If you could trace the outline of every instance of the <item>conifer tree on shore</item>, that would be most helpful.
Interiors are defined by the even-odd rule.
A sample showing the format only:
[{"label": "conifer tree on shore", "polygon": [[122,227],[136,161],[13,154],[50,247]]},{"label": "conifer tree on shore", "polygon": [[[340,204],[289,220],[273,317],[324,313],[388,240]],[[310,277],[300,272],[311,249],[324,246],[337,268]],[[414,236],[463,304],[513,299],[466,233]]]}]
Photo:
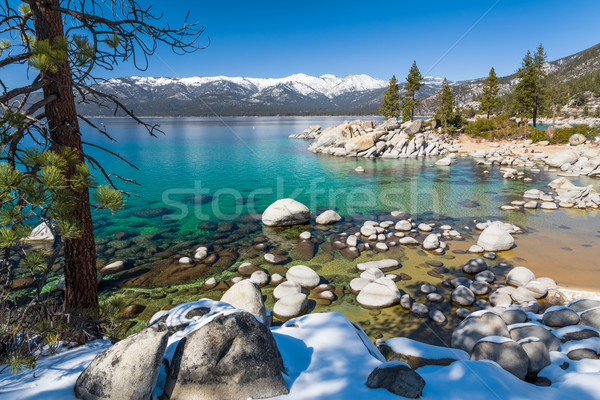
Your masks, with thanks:
[{"label": "conifer tree on shore", "polygon": [[487,119],[489,119],[491,114],[496,111],[500,103],[500,97],[498,96],[499,90],[498,83],[498,79],[495,72],[495,69],[492,67],[487,78],[483,87],[483,96],[481,100],[481,111],[485,112],[487,116]]},{"label": "conifer tree on shore", "polygon": [[379,110],[379,112],[386,120],[390,118],[398,118],[400,114],[400,96],[398,83],[396,79],[395,75],[393,75],[389,82],[388,89],[385,91],[384,96],[382,103],[382,106]]},{"label": "conifer tree on shore", "polygon": [[417,66],[416,61],[414,61],[411,67],[408,75],[406,79],[406,84],[404,88],[406,92],[403,98],[402,107],[402,117],[403,122],[414,119],[414,113],[415,107],[421,103],[418,101],[416,101],[416,92],[425,84],[420,82],[423,78]]},{"label": "conifer tree on shore", "polygon": [[523,119],[528,118],[532,118],[534,128],[537,124],[537,118],[544,104],[546,92],[546,74],[543,68],[546,58],[543,46],[540,44],[533,55],[528,51],[523,59],[521,67],[517,73],[518,82],[514,90],[514,96],[511,108],[512,114]]}]

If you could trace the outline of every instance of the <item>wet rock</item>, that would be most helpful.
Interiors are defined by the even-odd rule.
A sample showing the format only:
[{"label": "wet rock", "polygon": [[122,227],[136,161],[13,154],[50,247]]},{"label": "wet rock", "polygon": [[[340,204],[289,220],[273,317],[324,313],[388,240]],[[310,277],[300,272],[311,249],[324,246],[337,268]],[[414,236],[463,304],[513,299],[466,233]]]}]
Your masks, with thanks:
[{"label": "wet rock", "polygon": [[223,295],[220,301],[229,304],[238,309],[246,311],[259,317],[266,324],[268,324],[266,312],[262,297],[262,293],[259,287],[250,280],[242,280],[229,288]]},{"label": "wet rock", "polygon": [[375,261],[371,261],[357,264],[356,268],[360,271],[364,271],[370,268],[377,268],[385,272],[386,271],[397,269],[399,265],[399,261],[392,259],[385,259],[383,260]]},{"label": "wet rock", "polygon": [[447,319],[445,315],[439,310],[431,310],[429,313],[429,318],[435,323],[439,325],[443,325],[447,323]]},{"label": "wet rock", "polygon": [[307,296],[303,293],[293,294],[287,295],[279,299],[275,304],[273,308],[273,313],[280,319],[284,320],[298,316],[304,312],[307,308],[308,302]]},{"label": "wet rock", "polygon": [[402,221],[398,221],[395,225],[395,230],[398,231],[409,231],[412,229],[412,225],[409,221],[405,220],[400,220]]},{"label": "wet rock", "polygon": [[302,293],[302,287],[298,283],[291,281],[285,281],[280,284],[274,289],[273,294],[274,299],[280,299],[286,296],[294,294]]},{"label": "wet rock", "polygon": [[250,277],[250,280],[255,283],[259,286],[261,287],[267,285],[269,281],[269,276],[266,272],[262,270],[258,270],[258,271],[253,272]]},{"label": "wet rock", "polygon": [[150,398],[157,381],[168,339],[168,331],[166,325],[160,322],[146,328],[140,332],[118,342],[97,356],[80,375],[75,384],[74,390],[77,397],[86,400],[109,399],[146,399]]},{"label": "wet rock", "polygon": [[508,272],[506,279],[508,284],[519,287],[527,285],[531,281],[535,279],[535,276],[532,271],[525,267],[520,266],[512,269]]},{"label": "wet rock", "polygon": [[270,205],[262,214],[262,224],[269,226],[287,226],[307,223],[310,219],[310,210],[304,205],[293,199],[281,199]]},{"label": "wet rock", "polygon": [[311,239],[312,235],[311,232],[307,231],[304,231],[299,235],[300,239],[304,240],[308,240]]},{"label": "wet rock", "polygon": [[270,253],[266,253],[264,256],[265,261],[266,261],[271,264],[278,265],[286,263],[289,261],[289,257],[287,255],[283,255]]},{"label": "wet rock", "polygon": [[286,275],[286,279],[289,281],[293,281],[308,289],[312,289],[318,285],[320,281],[320,277],[315,271],[308,267],[304,265],[296,265],[289,269]]},{"label": "wet rock", "polygon": [[422,245],[424,249],[428,250],[432,250],[436,249],[440,246],[440,242],[438,236],[435,234],[430,234],[424,240]]},{"label": "wet rock", "polygon": [[272,286],[277,286],[284,282],[285,278],[281,275],[277,273],[274,273],[271,277],[270,282]]},{"label": "wet rock", "polygon": [[441,295],[438,293],[429,293],[427,296],[427,300],[431,302],[441,302],[443,299],[442,295]]},{"label": "wet rock", "polygon": [[480,296],[485,295],[491,291],[491,287],[487,282],[475,280],[475,281],[470,284],[469,288],[475,295]]},{"label": "wet rock", "polygon": [[507,250],[511,249],[514,244],[514,238],[504,229],[499,224],[492,223],[482,231],[478,240],[477,245],[483,248],[485,251],[492,252]]},{"label": "wet rock", "polygon": [[209,290],[217,286],[217,282],[215,278],[213,277],[212,277],[208,279],[203,283],[202,288],[204,290]]},{"label": "wet rock", "polygon": [[333,224],[338,222],[341,220],[341,216],[339,214],[332,210],[327,210],[320,214],[315,220],[316,224],[325,225]]},{"label": "wet rock", "polygon": [[409,310],[411,309],[414,302],[414,301],[411,296],[407,294],[403,294],[401,297],[400,301],[400,305],[405,309]]},{"label": "wet rock", "polygon": [[245,276],[249,276],[253,273],[262,269],[248,262],[246,262],[241,264],[238,268],[238,273],[241,275]]},{"label": "wet rock", "polygon": [[425,283],[421,285],[420,290],[421,293],[426,294],[432,293],[437,291],[437,288],[434,286],[428,283]]},{"label": "wet rock", "polygon": [[373,281],[367,279],[361,278],[355,278],[350,281],[350,289],[353,293],[357,294],[358,293],[366,286]]},{"label": "wet rock", "polygon": [[357,297],[357,302],[365,308],[385,308],[397,304],[400,299],[400,292],[392,280],[384,277],[368,284],[361,290]]},{"label": "wet rock", "polygon": [[488,267],[486,261],[481,257],[475,257],[467,262],[462,268],[463,271],[468,274],[477,274],[487,269]]},{"label": "wet rock", "polygon": [[124,261],[120,260],[111,263],[101,268],[100,273],[105,274],[111,274],[119,271],[123,269],[125,265]]},{"label": "wet rock", "polygon": [[470,289],[466,287],[461,285],[459,286],[452,292],[451,297],[452,302],[458,304],[462,306],[469,306],[473,304],[475,300],[475,296]]},{"label": "wet rock", "polygon": [[309,261],[315,256],[316,252],[316,248],[315,244],[311,241],[307,240],[303,240],[296,246],[292,252],[292,257],[297,260]]},{"label": "wet rock", "polygon": [[137,304],[133,304],[126,306],[119,314],[119,318],[124,319],[129,319],[134,318],[143,312],[145,308],[145,306]]},{"label": "wet rock", "polygon": [[425,386],[425,382],[421,376],[410,368],[407,364],[396,361],[392,361],[381,364],[373,370],[367,379],[367,386],[370,388],[383,388],[390,392],[403,397],[412,398],[416,398],[420,397]]},{"label": "wet rock", "polygon": [[411,312],[417,316],[419,317],[423,317],[427,316],[429,312],[429,308],[425,305],[421,303],[416,303],[416,302],[412,304],[411,308]]},{"label": "wet rock", "polygon": [[288,389],[282,375],[285,371],[282,359],[270,330],[249,313],[241,311],[228,314],[220,314],[200,328],[194,331],[180,341],[175,351],[165,387],[165,393],[169,398],[187,400],[202,398],[203,400],[260,398],[265,398],[288,394]]},{"label": "wet rock", "polygon": [[412,237],[408,236],[405,237],[401,238],[400,238],[398,242],[403,245],[418,245],[419,243],[417,240]]}]

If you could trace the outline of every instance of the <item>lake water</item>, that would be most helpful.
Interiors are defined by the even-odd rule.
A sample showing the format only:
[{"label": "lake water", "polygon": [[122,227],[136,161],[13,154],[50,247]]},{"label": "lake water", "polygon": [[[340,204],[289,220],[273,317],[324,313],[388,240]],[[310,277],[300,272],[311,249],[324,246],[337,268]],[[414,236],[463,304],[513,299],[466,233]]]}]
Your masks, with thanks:
[{"label": "lake water", "polygon": [[[506,212],[498,208],[520,197],[529,188],[544,188],[557,175],[544,171],[537,173],[525,172],[534,182],[504,180],[497,167],[480,166],[470,159],[460,159],[450,167],[434,167],[432,159],[372,160],[316,155],[306,150],[310,142],[287,138],[311,125],[332,126],[352,118],[332,117],[274,117],[270,118],[163,118],[148,121],[159,123],[166,134],[153,139],[141,126],[127,119],[101,119],[117,142],[113,143],[88,129],[84,135],[93,143],[107,146],[140,168],[135,170],[117,159],[96,150],[91,151],[110,172],[136,180],[141,185],[123,184],[122,188],[139,196],[129,198],[125,209],[113,215],[107,211],[94,212],[100,266],[115,259],[129,260],[127,270],[106,277],[102,287],[103,300],[117,296],[125,304],[136,302],[146,307],[134,322],[147,320],[156,310],[201,297],[219,298],[228,279],[237,275],[237,266],[246,260],[283,276],[288,267],[299,263],[309,265],[335,287],[336,301],[313,301],[312,309],[341,311],[360,324],[373,337],[402,334],[414,336],[426,331],[445,341],[449,329],[433,326],[428,320],[417,320],[399,307],[378,311],[365,310],[356,305],[348,288],[349,279],[358,276],[355,263],[372,259],[398,258],[408,279],[400,281],[398,286],[418,299],[420,282],[427,281],[438,285],[445,298],[449,298],[449,291],[441,286],[441,280],[460,274],[460,268],[471,256],[463,253],[476,242],[477,234],[473,232],[474,220],[503,219],[523,227],[527,233],[517,236],[515,249],[502,253],[492,266],[502,261],[528,266],[539,276],[549,276],[566,286],[600,289],[600,267],[597,254],[600,237],[598,212],[577,210]],[[451,250],[445,256],[436,256],[415,248],[393,248],[387,253],[363,252],[359,258],[352,260],[340,253],[331,243],[344,232],[354,232],[364,219],[386,220],[393,209],[409,213],[420,222],[448,223],[460,230],[466,240],[448,242]],[[341,223],[327,229],[311,228],[315,239],[313,248],[298,248],[298,234],[311,226],[285,229],[268,229],[255,218],[276,199],[292,196],[315,212],[334,207],[344,218]],[[216,261],[185,266],[176,263],[181,255],[191,256],[198,245],[206,245],[218,256]],[[270,266],[262,259],[266,250],[290,257],[284,265]],[[210,291],[201,290],[200,285],[209,276],[216,276],[221,285]],[[269,308],[273,305],[269,288],[263,288]],[[597,181],[575,179],[574,183],[598,185]],[[353,172],[359,164],[366,169],[364,175]],[[266,243],[263,251],[255,249],[259,243]],[[432,263],[445,265],[432,271]],[[441,308],[451,314],[450,305]]]}]

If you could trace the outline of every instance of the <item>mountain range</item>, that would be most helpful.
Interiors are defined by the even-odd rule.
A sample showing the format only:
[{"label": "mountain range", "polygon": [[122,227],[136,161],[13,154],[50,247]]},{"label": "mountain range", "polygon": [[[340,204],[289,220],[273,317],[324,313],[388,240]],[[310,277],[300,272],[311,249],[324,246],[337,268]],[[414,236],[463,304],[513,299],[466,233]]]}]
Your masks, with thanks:
[{"label": "mountain range", "polygon": [[[376,114],[389,82],[366,75],[350,75],[339,77],[333,75],[311,76],[303,74],[295,74],[284,78],[262,78],[228,77],[223,76],[178,78],[160,77],[128,77],[108,79],[97,84],[97,90],[116,96],[138,116],[210,116],[297,115],[355,115]],[[575,54],[547,63],[546,68],[550,75],[557,76],[564,82],[583,80],[600,71],[600,44]],[[454,82],[450,81],[457,105],[462,106],[476,99],[481,95],[485,78]],[[443,78],[427,77],[421,81],[425,84],[418,93],[418,98],[422,100],[421,114],[431,114],[436,108],[436,93],[440,90]],[[89,116],[102,116],[113,115],[113,108],[99,106],[95,104],[79,104],[79,112]],[[500,93],[508,93],[517,82],[516,74],[499,78]]]}]

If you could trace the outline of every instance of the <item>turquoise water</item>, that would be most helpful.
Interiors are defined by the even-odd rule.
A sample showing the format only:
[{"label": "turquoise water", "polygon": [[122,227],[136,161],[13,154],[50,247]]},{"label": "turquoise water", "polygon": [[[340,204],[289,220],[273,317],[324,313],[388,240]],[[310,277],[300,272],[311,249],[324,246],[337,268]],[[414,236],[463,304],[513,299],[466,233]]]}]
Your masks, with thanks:
[{"label": "turquoise water", "polygon": [[[468,158],[460,158],[450,167],[435,167],[433,159],[372,160],[316,155],[306,150],[311,142],[287,137],[312,125],[334,126],[351,117],[273,117],[268,118],[162,118],[148,121],[160,124],[166,135],[151,138],[142,127],[127,119],[104,119],[95,121],[106,124],[109,132],[117,141],[113,143],[89,130],[84,132],[87,141],[105,145],[139,167],[135,170],[116,158],[93,149],[93,155],[102,162],[107,171],[135,180],[141,185],[123,184],[121,188],[137,195],[129,198],[125,209],[112,214],[105,210],[94,213],[99,268],[113,260],[126,260],[126,268],[116,273],[105,275],[100,290],[101,300],[118,301],[121,307],[131,304],[143,305],[143,312],[129,321],[137,330],[158,310],[203,297],[218,299],[239,274],[237,268],[243,262],[250,262],[272,274],[284,275],[292,265],[303,264],[313,268],[331,287],[336,296],[333,301],[318,299],[316,292],[310,295],[310,311],[341,311],[374,338],[400,336],[446,340],[457,321],[448,302],[430,306],[442,310],[450,319],[446,327],[435,326],[427,320],[414,317],[399,306],[375,312],[358,307],[349,288],[349,280],[357,276],[356,263],[390,257],[399,260],[400,289],[423,301],[419,288],[422,282],[434,283],[447,300],[451,294],[442,281],[461,275],[460,268],[471,256],[466,251],[477,239],[474,220],[497,219],[508,220],[524,228],[527,233],[516,238],[516,249],[500,253],[495,265],[499,277],[505,272],[500,262],[528,266],[539,276],[551,276],[561,284],[597,288],[600,274],[596,248],[600,245],[599,212],[579,210],[501,212],[499,206],[521,198],[523,191],[532,188],[544,189],[557,174],[543,170],[537,173],[525,169],[532,182],[504,180],[498,167],[482,166]],[[364,251],[356,258],[335,247],[335,241],[345,241],[344,232],[356,232],[365,219],[388,220],[393,209],[410,214],[418,222],[453,225],[465,239],[447,240],[451,249],[441,256],[423,251],[420,247],[392,246],[388,252]],[[326,208],[335,208],[343,217],[341,222],[327,228],[307,225],[282,229],[263,227],[258,217],[274,200],[290,196],[304,203],[316,214]],[[193,250],[201,245],[208,246],[210,257],[186,266],[177,262],[181,256],[193,256]],[[270,265],[262,258],[266,252],[285,256],[287,260],[280,265]],[[310,244],[301,242],[297,237],[303,230],[311,230],[313,237]],[[215,289],[206,289],[201,285],[210,276],[220,282]],[[273,307],[272,287],[263,288],[267,307]],[[575,179],[576,184],[598,184],[593,180]],[[359,165],[367,170],[362,175],[353,171]],[[413,233],[420,242],[426,235]],[[58,272],[51,279],[50,287],[58,278]]]},{"label": "turquoise water", "polygon": [[[341,214],[399,210],[414,214],[427,212],[459,218],[502,215],[497,208],[500,204],[520,197],[523,191],[540,183],[527,184],[499,179],[497,167],[488,175],[481,174],[485,167],[476,165],[470,160],[459,160],[450,168],[433,167],[433,159],[371,160],[316,155],[306,150],[310,141],[288,139],[289,134],[299,132],[311,125],[331,126],[341,123],[345,118],[274,117],[270,118],[179,118],[149,120],[160,124],[166,135],[151,138],[141,126],[127,119],[102,119],[117,142],[110,143],[96,134],[94,143],[106,145],[140,168],[135,170],[114,157],[96,151],[92,152],[110,172],[136,180],[141,185],[121,184],[121,188],[138,196],[129,198],[125,210],[112,215],[104,210],[97,214],[99,236],[132,224],[134,228],[143,220],[144,225],[140,231],[148,231],[166,221],[188,231],[204,220],[221,221],[233,220],[240,215],[261,213],[268,205],[279,198],[292,197],[306,204],[313,211],[326,207],[336,208]],[[553,178],[542,171],[532,176],[543,185]],[[367,170],[363,175],[353,171],[359,164]],[[146,215],[159,218],[139,218],[147,210]]]}]

